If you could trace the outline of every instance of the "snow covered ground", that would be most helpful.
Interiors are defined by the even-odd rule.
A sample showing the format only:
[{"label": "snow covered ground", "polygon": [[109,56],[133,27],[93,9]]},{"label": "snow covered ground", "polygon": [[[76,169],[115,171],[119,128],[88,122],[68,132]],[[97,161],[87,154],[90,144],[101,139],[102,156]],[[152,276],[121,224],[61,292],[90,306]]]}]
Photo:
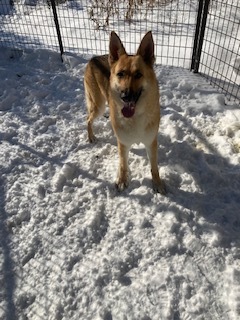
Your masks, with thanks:
[{"label": "snow covered ground", "polygon": [[[149,163],[142,145],[135,145],[130,154],[131,184],[122,194],[116,191],[114,185],[118,163],[116,140],[112,131],[108,113],[96,123],[97,144],[92,145],[87,142],[86,117],[83,84],[83,73],[88,57],[74,51],[81,49],[86,53],[92,53],[90,45],[101,52],[106,46],[106,37],[96,37],[96,42],[84,43],[87,29],[78,29],[73,20],[64,19],[71,9],[73,15],[85,16],[87,12],[76,6],[77,2],[71,2],[57,8],[63,28],[63,39],[69,39],[72,54],[66,52],[61,63],[59,54],[46,50],[26,50],[21,54],[2,47],[0,51],[0,303],[0,320],[216,320],[236,320],[240,318],[240,109],[237,103],[225,103],[224,96],[207,84],[204,79],[184,69],[157,65],[156,70],[161,93],[162,118],[159,133],[159,161],[160,173],[167,185],[168,194],[164,197],[152,191]],[[2,0],[1,45],[10,40],[13,33],[21,47],[41,45],[58,46],[51,12],[46,5],[37,7],[23,6],[23,1],[17,2],[13,12],[7,0]],[[161,56],[175,56],[172,52],[165,53],[160,40],[164,39],[178,48],[187,42],[185,34],[194,36],[194,29],[188,25],[178,33],[170,28],[168,38],[163,38],[165,30],[152,19],[153,36],[158,38],[156,50],[163,50]],[[131,50],[132,34],[119,25],[124,39]],[[133,27],[140,28],[134,35],[140,38],[146,30],[136,20]],[[238,47],[235,46],[232,66],[237,70]],[[240,29],[231,29],[237,38]],[[96,31],[92,30],[89,38],[94,39]],[[197,2],[189,2],[190,7]]]},{"label": "snow covered ground", "polygon": [[101,320],[236,320],[240,318],[240,106],[233,103],[225,104],[224,96],[208,85],[203,78],[181,68],[155,66],[161,92],[162,117],[159,134],[159,159],[160,173],[167,185],[168,195],[162,196],[152,191],[149,165],[143,145],[135,145],[130,154],[131,184],[125,192],[118,193],[114,186],[118,161],[117,149],[108,114],[96,123],[96,133],[99,139],[95,145],[87,142],[86,117],[83,84],[83,74],[86,62],[82,56],[66,54],[62,64],[58,54],[45,50],[25,51],[21,57],[15,57],[11,51],[0,48],[0,135],[1,141],[0,164],[0,320],[44,320]]}]

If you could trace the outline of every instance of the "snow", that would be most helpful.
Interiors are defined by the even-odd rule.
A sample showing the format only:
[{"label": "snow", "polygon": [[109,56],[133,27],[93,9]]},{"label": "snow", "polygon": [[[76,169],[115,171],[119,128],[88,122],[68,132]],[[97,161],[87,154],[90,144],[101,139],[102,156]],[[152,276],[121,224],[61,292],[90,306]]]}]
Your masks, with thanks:
[{"label": "snow", "polygon": [[[158,150],[160,174],[167,184],[167,196],[153,193],[149,163],[143,145],[134,145],[130,152],[129,163],[131,174],[130,186],[123,192],[118,193],[114,186],[118,165],[117,143],[112,130],[108,112],[96,122],[95,129],[98,141],[95,145],[87,141],[86,112],[83,83],[83,73],[89,57],[86,53],[93,54],[86,43],[72,42],[72,53],[65,52],[62,62],[58,53],[49,50],[31,49],[19,51],[1,47],[0,54],[0,227],[0,320],[40,320],[45,319],[56,320],[236,320],[240,318],[240,115],[239,103],[226,101],[224,96],[211,86],[200,76],[182,68],[156,64],[155,69],[161,93],[161,119]],[[27,27],[21,21],[32,20],[37,8],[15,4],[16,16],[8,2],[4,0],[1,13],[19,22],[19,31],[26,32]],[[39,34],[49,20],[49,9],[39,4],[37,12],[45,12],[36,28]],[[106,39],[98,37],[98,47],[104,50]],[[131,42],[132,33],[125,32],[122,40]],[[61,20],[70,29],[65,31],[75,33],[74,24],[67,25],[67,20]],[[48,40],[58,46],[52,30]],[[171,33],[177,48],[184,37],[178,40]],[[237,71],[239,58],[233,60],[233,66]],[[67,3],[58,8],[60,15]],[[83,48],[83,53],[74,52],[79,47]],[[153,29],[159,31],[152,21]],[[78,10],[81,16],[85,10]]]},{"label": "snow", "polygon": [[167,197],[152,192],[149,165],[143,145],[135,145],[130,153],[131,184],[126,191],[119,193],[115,190],[114,184],[118,163],[116,140],[113,134],[108,113],[96,122],[97,144],[89,144],[87,140],[86,117],[83,84],[83,73],[87,61],[81,56],[65,53],[62,63],[58,54],[47,50],[24,51],[21,57],[13,57],[12,51],[2,49],[0,63],[1,76],[0,95],[1,122],[0,126],[1,148],[1,239],[0,264],[1,286],[0,319],[132,319],[205,319],[238,319],[240,315],[240,215],[240,152],[240,113],[238,104],[225,103],[224,96],[207,84],[203,78],[184,69],[157,65],[156,70],[161,92],[162,115],[159,136],[159,159],[160,173],[167,185]]}]

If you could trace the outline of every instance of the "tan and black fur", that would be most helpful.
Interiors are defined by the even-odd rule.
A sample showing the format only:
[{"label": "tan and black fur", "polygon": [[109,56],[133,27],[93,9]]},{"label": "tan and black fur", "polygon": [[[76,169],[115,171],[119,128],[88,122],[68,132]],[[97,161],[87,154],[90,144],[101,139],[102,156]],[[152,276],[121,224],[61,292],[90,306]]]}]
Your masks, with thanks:
[{"label": "tan and black fur", "polygon": [[93,131],[93,123],[95,119],[104,113],[106,102],[109,106],[112,126],[118,141],[119,163],[119,170],[116,184],[118,189],[122,190],[127,187],[129,182],[128,159],[128,154],[132,144],[141,142],[145,145],[151,165],[151,170],[154,190],[165,195],[165,186],[159,175],[157,155],[158,142],[157,141],[160,118],[159,92],[157,80],[153,69],[153,65],[155,60],[154,53],[154,45],[151,31],[147,33],[142,40],[138,49],[136,55],[128,55],[121,41],[115,32],[112,32],[110,38],[109,55],[100,56],[92,58],[87,65],[84,78],[85,92],[88,111],[88,135],[90,143],[96,140]]}]

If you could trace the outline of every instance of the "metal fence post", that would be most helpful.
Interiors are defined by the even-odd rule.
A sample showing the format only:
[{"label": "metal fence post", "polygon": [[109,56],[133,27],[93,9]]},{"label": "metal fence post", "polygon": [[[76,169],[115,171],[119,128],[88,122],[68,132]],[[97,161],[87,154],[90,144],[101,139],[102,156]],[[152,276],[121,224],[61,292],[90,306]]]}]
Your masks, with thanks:
[{"label": "metal fence post", "polygon": [[207,19],[208,11],[210,0],[200,0],[199,3],[198,13],[197,20],[195,36],[193,50],[192,58],[191,69],[194,73],[198,73],[199,69],[200,62],[201,56],[202,48],[204,37]]},{"label": "metal fence post", "polygon": [[61,56],[62,61],[63,61],[62,57],[63,51],[64,53],[63,48],[62,39],[59,25],[57,13],[56,9],[55,0],[50,0],[53,13],[55,25],[57,33],[57,34],[59,45]]}]

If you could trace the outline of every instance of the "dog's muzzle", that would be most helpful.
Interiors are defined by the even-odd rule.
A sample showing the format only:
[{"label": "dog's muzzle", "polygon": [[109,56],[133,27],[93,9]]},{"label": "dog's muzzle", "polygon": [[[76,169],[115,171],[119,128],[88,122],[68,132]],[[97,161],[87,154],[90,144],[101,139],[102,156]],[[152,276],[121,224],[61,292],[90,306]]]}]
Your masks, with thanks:
[{"label": "dog's muzzle", "polygon": [[134,92],[134,91],[128,89],[123,91],[122,90],[120,97],[124,104],[122,109],[122,113],[124,117],[129,118],[133,116],[135,112],[135,108],[140,96],[142,92],[142,89],[140,89]]}]

